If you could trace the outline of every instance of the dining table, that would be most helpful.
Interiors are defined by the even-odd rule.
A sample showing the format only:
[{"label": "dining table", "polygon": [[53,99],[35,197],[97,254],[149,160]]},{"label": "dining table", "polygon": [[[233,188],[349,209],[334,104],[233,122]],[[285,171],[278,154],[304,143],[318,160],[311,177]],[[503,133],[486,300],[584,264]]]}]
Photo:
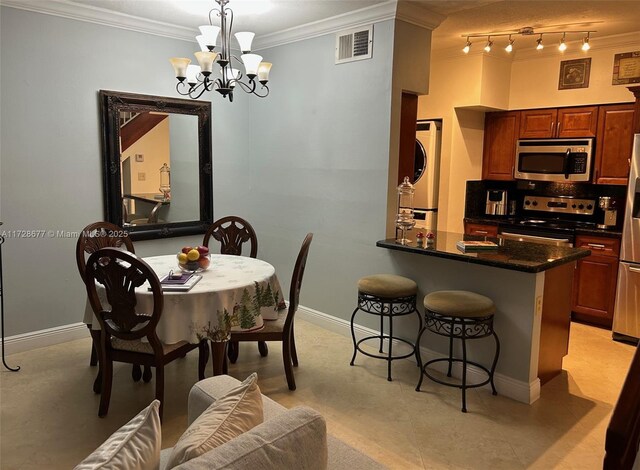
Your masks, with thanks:
[{"label": "dining table", "polygon": [[[214,375],[222,374],[225,363],[226,346],[232,331],[258,331],[264,327],[264,322],[278,320],[278,313],[286,308],[281,287],[273,266],[265,261],[244,256],[211,254],[209,269],[193,274],[202,278],[188,291],[166,291],[163,287],[164,307],[155,332],[165,345],[185,341],[195,344],[205,339],[210,340]],[[171,271],[179,272],[176,254],[142,258],[161,280]],[[136,289],[136,313],[150,312],[153,307],[153,296],[149,286],[147,282]],[[87,300],[83,322],[91,326],[92,334],[97,336],[100,326]],[[109,308],[104,288],[98,284],[97,292],[105,311]]]}]

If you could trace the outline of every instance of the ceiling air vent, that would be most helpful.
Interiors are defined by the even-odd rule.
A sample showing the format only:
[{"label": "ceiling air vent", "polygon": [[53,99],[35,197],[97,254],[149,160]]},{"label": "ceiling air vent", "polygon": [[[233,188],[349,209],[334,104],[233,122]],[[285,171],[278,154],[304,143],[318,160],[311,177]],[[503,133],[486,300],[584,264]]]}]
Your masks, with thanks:
[{"label": "ceiling air vent", "polygon": [[335,63],[338,64],[372,58],[373,32],[373,26],[358,28],[340,32],[336,34]]}]

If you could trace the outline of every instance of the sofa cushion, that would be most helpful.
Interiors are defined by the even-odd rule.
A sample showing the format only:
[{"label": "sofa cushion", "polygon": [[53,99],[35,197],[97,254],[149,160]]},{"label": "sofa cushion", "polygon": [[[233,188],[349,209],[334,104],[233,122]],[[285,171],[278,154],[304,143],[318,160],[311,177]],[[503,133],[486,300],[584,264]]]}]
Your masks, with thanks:
[{"label": "sofa cushion", "polygon": [[129,470],[146,470],[159,468],[161,443],[161,424],[159,414],[160,401],[154,400],[151,404],[109,437],[97,450],[75,467],[75,470],[95,470],[99,469],[106,470],[119,470],[125,468]]},{"label": "sofa cushion", "polygon": [[166,468],[170,469],[201,455],[248,431],[263,422],[262,396],[257,383],[257,374],[253,373],[237,387],[233,388],[226,394],[218,399],[197,418],[188,428],[175,445]]},{"label": "sofa cushion", "polygon": [[[229,392],[233,388],[238,386],[241,382],[233,377],[226,375],[220,375],[205,379],[196,383],[190,391],[188,402],[188,426],[192,423],[214,402]],[[286,408],[266,396],[262,395],[263,405],[263,414],[265,422],[275,416],[284,412]]]},{"label": "sofa cushion", "polygon": [[327,440],[325,419],[318,413],[307,407],[298,407],[286,411],[266,422],[212,450],[201,456],[176,467],[176,470],[201,470],[208,469],[243,470],[247,469],[256,470],[291,469],[302,470],[323,470],[327,468]]}]

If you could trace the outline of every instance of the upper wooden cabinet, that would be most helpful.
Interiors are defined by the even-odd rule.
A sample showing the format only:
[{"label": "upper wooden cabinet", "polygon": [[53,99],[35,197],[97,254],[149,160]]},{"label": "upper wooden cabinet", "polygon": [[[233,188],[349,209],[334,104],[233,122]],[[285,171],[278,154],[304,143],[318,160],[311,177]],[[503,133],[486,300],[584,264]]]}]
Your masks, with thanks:
[{"label": "upper wooden cabinet", "polygon": [[593,182],[600,184],[612,184],[627,185],[634,135],[633,129],[634,115],[634,104],[621,104],[619,105],[606,105],[600,106],[598,121],[595,158],[595,167]]},{"label": "upper wooden cabinet", "polygon": [[511,111],[509,112],[497,112],[487,113],[485,119],[484,147],[483,152],[483,179],[500,180],[513,180],[515,160],[516,147],[520,125],[520,111]]},{"label": "upper wooden cabinet", "polygon": [[587,107],[579,107],[526,110],[521,111],[521,121],[519,135],[520,138],[563,138],[586,137],[595,137],[597,128],[598,106],[591,106]]}]

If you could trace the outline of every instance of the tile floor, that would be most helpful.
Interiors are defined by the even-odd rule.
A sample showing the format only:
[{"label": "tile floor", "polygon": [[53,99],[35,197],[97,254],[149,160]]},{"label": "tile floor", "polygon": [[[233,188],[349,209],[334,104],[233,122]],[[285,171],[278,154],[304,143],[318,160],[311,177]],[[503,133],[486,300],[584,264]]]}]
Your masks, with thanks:
[{"label": "tile floor", "polygon": [[[252,371],[258,371],[262,392],[288,407],[304,404],[315,408],[325,416],[331,433],[393,469],[519,469],[524,468],[601,469],[604,450],[604,432],[633,352],[633,347],[611,341],[610,332],[578,324],[572,325],[569,355],[565,359],[565,371],[542,388],[542,398],[530,406],[500,396],[494,397],[485,389],[470,390],[468,400],[469,414],[460,413],[460,391],[425,381],[421,394],[414,391],[417,375],[416,366],[407,360],[394,363],[393,382],[386,381],[386,362],[359,356],[355,368],[348,365],[352,351],[350,339],[327,331],[301,320],[296,327],[300,366],[296,371],[297,391],[289,392],[283,373],[279,345],[271,342],[269,356],[261,359],[254,344],[242,344],[238,364],[230,366],[230,375],[242,379]],[[97,417],[99,397],[90,390],[96,369],[88,366],[90,340],[81,340],[9,356],[9,363],[23,367],[20,373],[0,372],[0,469],[71,469],[112,433],[151,401],[154,395],[154,384],[134,383],[130,377],[130,366],[116,364],[110,412],[104,420]],[[166,399],[163,429],[163,447],[172,446],[186,427],[186,405],[188,390],[197,379],[197,350],[172,364],[166,370]]]}]

